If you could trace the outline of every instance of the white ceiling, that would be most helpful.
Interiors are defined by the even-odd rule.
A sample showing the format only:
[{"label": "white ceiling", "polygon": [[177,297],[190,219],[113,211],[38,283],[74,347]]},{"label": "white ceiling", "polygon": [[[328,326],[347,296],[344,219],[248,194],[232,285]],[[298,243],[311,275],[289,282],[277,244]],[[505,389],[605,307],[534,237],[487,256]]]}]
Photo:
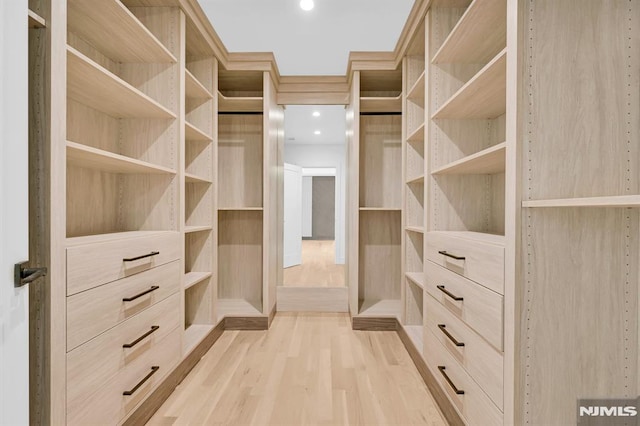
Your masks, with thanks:
[{"label": "white ceiling", "polygon": [[[345,107],[340,105],[318,106],[291,105],[286,107],[285,112],[285,144],[301,144],[305,145],[314,144],[344,144],[346,136],[346,114]],[[316,111],[320,113],[320,117],[314,117],[312,113]],[[321,131],[320,135],[313,134],[317,130]]]},{"label": "white ceiling", "polygon": [[307,13],[299,7],[299,0],[198,0],[229,52],[274,52],[281,75],[345,75],[349,51],[393,51],[415,0],[315,0],[315,8]]}]

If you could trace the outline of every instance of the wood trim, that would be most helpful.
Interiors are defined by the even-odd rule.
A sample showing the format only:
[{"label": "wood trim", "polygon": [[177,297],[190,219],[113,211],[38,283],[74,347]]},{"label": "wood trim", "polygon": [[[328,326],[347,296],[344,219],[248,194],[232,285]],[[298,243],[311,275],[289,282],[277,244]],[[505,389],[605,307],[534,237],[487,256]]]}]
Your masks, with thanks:
[{"label": "wood trim", "polygon": [[175,389],[209,350],[212,346],[222,335],[225,329],[225,322],[223,319],[207,336],[163,381],[128,418],[122,425],[129,426],[145,424],[169,397]]},{"label": "wood trim", "polygon": [[446,420],[451,425],[464,425],[464,423],[451,403],[428,368],[424,360],[418,351],[402,326],[398,323],[397,332],[401,340],[419,372]]},{"label": "wood trim", "polygon": [[225,317],[224,322],[224,330],[268,330],[269,326],[270,317],[264,316],[257,316],[255,317]]},{"label": "wood trim", "polygon": [[362,331],[397,331],[399,326],[397,318],[392,317],[369,317],[354,316],[352,319],[352,329]]},{"label": "wood trim", "polygon": [[270,328],[275,316],[277,312],[277,303],[274,303],[273,309],[271,311],[268,318],[268,322],[267,329],[269,329]]}]

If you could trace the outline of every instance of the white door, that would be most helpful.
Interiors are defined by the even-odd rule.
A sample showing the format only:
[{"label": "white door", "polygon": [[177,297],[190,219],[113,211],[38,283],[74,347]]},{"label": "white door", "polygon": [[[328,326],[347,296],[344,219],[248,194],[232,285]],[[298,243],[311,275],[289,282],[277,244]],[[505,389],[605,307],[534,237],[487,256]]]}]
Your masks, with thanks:
[{"label": "white door", "polygon": [[283,267],[286,268],[302,264],[302,168],[294,165],[285,163],[284,168],[285,172],[284,177],[284,252]]},{"label": "white door", "polygon": [[27,260],[28,253],[28,57],[27,0],[0,1],[0,292],[0,425],[29,425],[29,345],[28,286],[14,288],[13,264]]}]

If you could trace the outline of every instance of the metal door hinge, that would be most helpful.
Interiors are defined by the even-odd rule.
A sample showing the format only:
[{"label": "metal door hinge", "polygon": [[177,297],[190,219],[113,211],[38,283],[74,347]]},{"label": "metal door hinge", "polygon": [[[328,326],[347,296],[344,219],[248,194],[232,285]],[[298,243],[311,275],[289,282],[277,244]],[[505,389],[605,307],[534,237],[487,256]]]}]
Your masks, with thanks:
[{"label": "metal door hinge", "polygon": [[48,271],[46,267],[39,267],[33,268],[27,267],[28,261],[15,264],[14,271],[14,283],[15,287],[20,287],[32,282],[41,277],[45,276]]}]

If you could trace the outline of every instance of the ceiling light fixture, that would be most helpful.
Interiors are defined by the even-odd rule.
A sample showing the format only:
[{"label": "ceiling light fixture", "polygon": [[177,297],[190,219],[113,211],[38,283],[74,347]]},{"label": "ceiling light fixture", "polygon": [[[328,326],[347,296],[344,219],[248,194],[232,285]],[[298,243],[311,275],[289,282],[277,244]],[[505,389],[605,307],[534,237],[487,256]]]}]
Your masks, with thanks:
[{"label": "ceiling light fixture", "polygon": [[320,135],[321,133],[321,131],[319,130],[317,130],[313,133],[316,135]]},{"label": "ceiling light fixture", "polygon": [[314,1],[312,0],[301,0],[300,2],[300,6],[302,10],[308,11],[312,10],[314,7]]},{"label": "ceiling light fixture", "polygon": [[320,112],[316,111],[312,113],[313,117],[318,117],[320,116]]}]

